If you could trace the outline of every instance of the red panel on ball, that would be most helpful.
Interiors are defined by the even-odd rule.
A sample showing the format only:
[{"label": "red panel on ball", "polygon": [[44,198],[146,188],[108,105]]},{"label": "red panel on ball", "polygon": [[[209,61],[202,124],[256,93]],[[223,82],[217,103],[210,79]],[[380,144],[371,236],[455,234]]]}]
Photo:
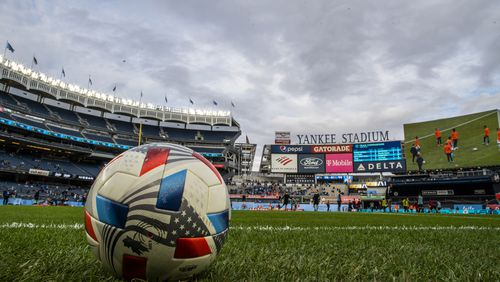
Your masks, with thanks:
[{"label": "red panel on ball", "polygon": [[159,166],[166,164],[168,158],[169,150],[168,148],[162,147],[153,147],[148,150],[141,169],[140,176]]},{"label": "red panel on ball", "polygon": [[211,169],[217,177],[221,184],[222,183],[223,183],[222,179],[219,172],[217,170],[212,163],[205,158],[199,154],[197,153],[193,153],[193,156],[197,158],[197,159],[201,161]]},{"label": "red panel on ball", "polygon": [[93,240],[97,242],[98,241],[97,239],[92,225],[91,218],[90,214],[86,211],[85,212],[85,227],[86,231]]},{"label": "red panel on ball", "polygon": [[197,238],[178,238],[176,241],[176,247],[175,251],[174,258],[184,259],[185,258],[194,258],[204,256],[212,253],[210,248],[206,240],[202,236]]},{"label": "red panel on ball", "polygon": [[123,262],[123,277],[124,279],[129,281],[133,279],[141,279],[146,280],[146,272],[147,258],[134,256],[132,255],[124,254],[122,264]]}]

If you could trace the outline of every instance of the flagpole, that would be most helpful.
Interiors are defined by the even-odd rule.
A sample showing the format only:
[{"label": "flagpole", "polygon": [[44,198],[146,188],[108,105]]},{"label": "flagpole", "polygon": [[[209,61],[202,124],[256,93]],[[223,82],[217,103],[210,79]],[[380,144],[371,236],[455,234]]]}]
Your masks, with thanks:
[{"label": "flagpole", "polygon": [[90,90],[90,86],[91,76],[89,75],[88,81],[88,85],[89,86],[86,88]]},{"label": "flagpole", "polygon": [[[138,146],[142,145],[141,144],[142,136],[142,123],[139,119],[140,124],[139,127],[139,131]],[[140,113],[142,101],[142,97],[143,95],[141,90],[141,94],[139,104],[138,114],[138,118],[140,118]]]}]

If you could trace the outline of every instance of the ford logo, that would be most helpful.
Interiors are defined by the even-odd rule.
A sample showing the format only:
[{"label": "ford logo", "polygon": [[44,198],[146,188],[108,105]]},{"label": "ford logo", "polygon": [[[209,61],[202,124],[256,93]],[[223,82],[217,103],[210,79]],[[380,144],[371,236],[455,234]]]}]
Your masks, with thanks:
[{"label": "ford logo", "polygon": [[319,166],[320,166],[323,164],[323,160],[319,158],[313,157],[308,157],[310,158],[305,158],[300,161],[300,164],[306,167]]}]

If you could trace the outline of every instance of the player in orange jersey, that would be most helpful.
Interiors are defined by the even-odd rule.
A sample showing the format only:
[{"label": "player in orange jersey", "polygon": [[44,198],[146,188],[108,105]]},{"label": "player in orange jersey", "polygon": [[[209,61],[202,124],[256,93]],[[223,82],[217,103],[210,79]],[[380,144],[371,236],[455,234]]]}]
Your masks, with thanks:
[{"label": "player in orange jersey", "polygon": [[483,145],[489,145],[489,136],[490,132],[488,127],[486,126],[488,125],[484,125],[484,130]]},{"label": "player in orange jersey", "polygon": [[452,150],[454,150],[458,149],[458,143],[459,135],[455,128],[453,128],[452,131],[451,135],[452,143]]},{"label": "player in orange jersey", "polygon": [[437,129],[436,127],[435,132],[435,134],[437,146],[438,146],[442,145],[442,141],[441,132],[438,127]]},{"label": "player in orange jersey", "polygon": [[418,150],[418,148],[421,148],[421,145],[420,140],[418,136],[415,136],[415,144]]},{"label": "player in orange jersey", "polygon": [[497,128],[497,142],[499,150],[500,150],[500,128]]},{"label": "player in orange jersey", "polygon": [[448,162],[449,163],[453,162],[452,149],[451,145],[448,142],[444,147],[443,149],[445,154],[446,154]]}]

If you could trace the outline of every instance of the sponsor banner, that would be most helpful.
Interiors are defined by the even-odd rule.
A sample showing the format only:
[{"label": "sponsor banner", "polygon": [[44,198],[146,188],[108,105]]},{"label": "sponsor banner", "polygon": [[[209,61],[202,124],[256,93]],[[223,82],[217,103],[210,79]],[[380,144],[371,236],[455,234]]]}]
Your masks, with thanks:
[{"label": "sponsor banner", "polygon": [[90,176],[85,176],[79,175],[78,174],[77,179],[84,180],[94,180],[94,177]]},{"label": "sponsor banner", "polygon": [[325,159],[324,155],[316,154],[301,154],[303,155],[298,155],[298,172],[301,173],[321,173],[325,172]]},{"label": "sponsor banner", "polygon": [[349,202],[353,203],[361,200],[361,197],[359,196],[347,195],[349,196],[341,196],[341,203],[344,204],[348,204]]},{"label": "sponsor banner", "polygon": [[271,172],[292,173],[297,173],[297,165],[298,161],[297,156],[296,154],[272,154],[271,157],[272,160],[271,165]]},{"label": "sponsor banner", "polygon": [[315,182],[315,175],[313,174],[287,174],[285,177],[285,184],[314,184]]},{"label": "sponsor banner", "polygon": [[290,143],[290,140],[279,140],[275,139],[275,144],[284,145],[290,145],[291,141]]},{"label": "sponsor banner", "polygon": [[271,153],[279,153],[284,154],[288,153],[293,154],[306,154],[311,153],[311,149],[310,146],[294,145],[271,145]]},{"label": "sponsor banner", "polygon": [[454,191],[452,190],[422,190],[422,195],[425,196],[445,196],[454,195]]},{"label": "sponsor banner", "polygon": [[328,173],[348,173],[353,172],[353,155],[351,154],[329,154],[325,155],[325,171]]},{"label": "sponsor banner", "polygon": [[276,131],[275,134],[275,144],[285,145],[289,145],[291,143],[290,132],[288,131]]},{"label": "sponsor banner", "polygon": [[347,144],[345,145],[315,145],[311,146],[311,149],[312,153],[321,153],[325,154],[340,153],[352,153],[352,146],[351,144]]},{"label": "sponsor banner", "polygon": [[[277,195],[263,195],[265,196],[259,195],[245,195],[245,198],[248,199],[277,199],[280,197]],[[230,198],[233,199],[239,199],[243,198],[243,194],[229,194]]]},{"label": "sponsor banner", "polygon": [[376,196],[385,196],[387,191],[387,188],[385,187],[379,187],[377,188],[367,188],[366,193],[367,195]]},{"label": "sponsor banner", "polygon": [[50,175],[50,172],[45,170],[36,169],[30,168],[28,173],[33,175],[48,176]]},{"label": "sponsor banner", "polygon": [[361,144],[354,144],[353,147],[354,162],[372,162],[385,161],[402,160],[403,156],[402,147],[401,141],[392,141],[388,142],[369,143]]},{"label": "sponsor banner", "polygon": [[405,160],[399,160],[397,161],[390,161],[368,162],[355,162],[354,165],[354,172],[406,172],[406,164]]},{"label": "sponsor banner", "polygon": [[54,172],[54,176],[57,177],[68,178],[72,178],[72,175],[70,174],[64,173]]},{"label": "sponsor banner", "polygon": [[362,189],[372,187],[385,187],[387,186],[387,182],[385,181],[377,181],[379,182],[372,181],[374,182],[358,183],[350,184],[349,187],[351,189]]}]

